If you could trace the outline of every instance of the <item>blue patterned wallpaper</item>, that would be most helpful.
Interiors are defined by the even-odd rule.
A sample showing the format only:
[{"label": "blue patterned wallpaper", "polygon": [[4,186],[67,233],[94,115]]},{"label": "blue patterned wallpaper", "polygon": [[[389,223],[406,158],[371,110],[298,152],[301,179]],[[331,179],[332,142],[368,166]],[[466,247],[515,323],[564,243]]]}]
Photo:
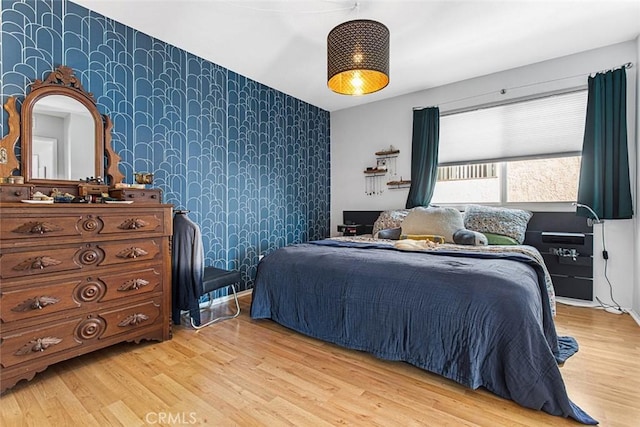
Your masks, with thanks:
[{"label": "blue patterned wallpaper", "polygon": [[[1,0],[0,65],[2,105],[8,96],[17,95],[21,101],[30,82],[37,78],[41,79],[61,63],[72,67],[87,91],[92,92],[97,100],[99,110],[113,119],[113,148],[122,158],[121,169],[127,182],[133,182],[133,172],[154,172],[154,185],[162,189],[165,202],[191,211],[189,217],[201,226],[207,265],[240,270],[248,288],[252,285],[259,255],[285,245],[329,236],[330,208],[330,162],[329,113],[128,27],[66,0]],[[3,109],[0,134],[8,132],[6,113]]]}]

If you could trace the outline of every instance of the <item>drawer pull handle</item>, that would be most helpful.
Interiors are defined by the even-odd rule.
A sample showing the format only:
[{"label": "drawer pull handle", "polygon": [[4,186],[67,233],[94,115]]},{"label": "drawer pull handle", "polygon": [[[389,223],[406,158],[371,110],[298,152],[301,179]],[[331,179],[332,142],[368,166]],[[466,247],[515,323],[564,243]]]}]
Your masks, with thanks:
[{"label": "drawer pull handle", "polygon": [[125,220],[122,224],[117,227],[124,230],[132,230],[144,228],[145,226],[149,225],[147,222],[141,219],[137,218],[132,218]]},{"label": "drawer pull handle", "polygon": [[149,281],[142,279],[137,278],[139,279],[133,279],[126,282],[118,288],[118,291],[124,292],[126,291],[137,290],[149,284]]},{"label": "drawer pull handle", "polygon": [[63,262],[47,256],[39,256],[34,258],[30,258],[13,267],[13,269],[19,271],[23,271],[33,269],[33,270],[40,269],[61,264]]},{"label": "drawer pull handle", "polygon": [[30,310],[38,310],[43,308],[49,305],[53,305],[61,301],[57,298],[48,296],[39,296],[27,300],[13,308],[12,307],[12,311],[19,312],[24,312]]},{"label": "drawer pull handle", "polygon": [[29,222],[24,224],[13,230],[13,232],[17,233],[30,234],[38,234],[42,235],[46,233],[59,231],[63,230],[63,228],[55,224],[47,222]]},{"label": "drawer pull handle", "polygon": [[56,337],[44,337],[43,338],[39,338],[30,341],[22,347],[15,352],[14,355],[20,356],[35,352],[41,352],[56,344],[60,343],[63,339]]},{"label": "drawer pull handle", "polygon": [[117,257],[121,258],[130,259],[134,259],[140,256],[144,256],[149,254],[149,253],[141,248],[135,247],[131,247],[126,249],[125,249],[116,254]]},{"label": "drawer pull handle", "polygon": [[142,313],[136,313],[128,316],[117,325],[120,327],[135,326],[149,319],[150,318],[146,315]]}]

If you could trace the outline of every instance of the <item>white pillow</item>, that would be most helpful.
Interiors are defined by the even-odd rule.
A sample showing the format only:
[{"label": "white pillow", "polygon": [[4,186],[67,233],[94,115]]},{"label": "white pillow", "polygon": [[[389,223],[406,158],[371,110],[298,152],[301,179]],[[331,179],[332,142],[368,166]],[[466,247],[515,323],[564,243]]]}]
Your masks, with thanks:
[{"label": "white pillow", "polygon": [[412,209],[401,224],[402,234],[407,235],[436,235],[444,237],[446,243],[454,243],[453,235],[457,230],[465,228],[462,214],[457,209],[448,207],[417,207]]}]

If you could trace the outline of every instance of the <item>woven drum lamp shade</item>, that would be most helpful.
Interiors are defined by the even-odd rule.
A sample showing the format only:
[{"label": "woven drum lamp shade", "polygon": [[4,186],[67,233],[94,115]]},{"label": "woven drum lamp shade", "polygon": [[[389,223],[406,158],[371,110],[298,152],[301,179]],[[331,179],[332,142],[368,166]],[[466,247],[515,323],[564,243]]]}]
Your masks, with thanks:
[{"label": "woven drum lamp shade", "polygon": [[327,51],[328,87],[336,93],[348,95],[362,95],[371,93],[381,90],[389,84],[389,29],[384,25],[374,20],[352,20],[336,26],[329,34],[327,38]]}]

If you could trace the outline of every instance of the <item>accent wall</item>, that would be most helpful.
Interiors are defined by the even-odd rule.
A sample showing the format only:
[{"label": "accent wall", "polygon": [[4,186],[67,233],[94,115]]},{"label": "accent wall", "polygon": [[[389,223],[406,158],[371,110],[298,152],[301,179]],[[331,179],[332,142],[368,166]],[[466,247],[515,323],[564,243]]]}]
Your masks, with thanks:
[{"label": "accent wall", "polygon": [[[9,96],[17,96],[20,104],[32,80],[43,78],[60,64],[72,67],[85,88],[95,96],[101,113],[109,115],[113,122],[113,148],[121,157],[120,169],[125,175],[125,182],[133,182],[133,172],[154,172],[154,186],[162,189],[164,202],[190,211],[189,217],[201,227],[205,252],[205,265],[241,270],[246,288],[251,287],[260,255],[289,244],[322,238],[329,235],[330,209],[330,157],[329,112],[261,84],[66,0],[1,0],[0,60],[1,94],[3,106]],[[3,110],[0,135],[7,133],[7,113]]]}]

